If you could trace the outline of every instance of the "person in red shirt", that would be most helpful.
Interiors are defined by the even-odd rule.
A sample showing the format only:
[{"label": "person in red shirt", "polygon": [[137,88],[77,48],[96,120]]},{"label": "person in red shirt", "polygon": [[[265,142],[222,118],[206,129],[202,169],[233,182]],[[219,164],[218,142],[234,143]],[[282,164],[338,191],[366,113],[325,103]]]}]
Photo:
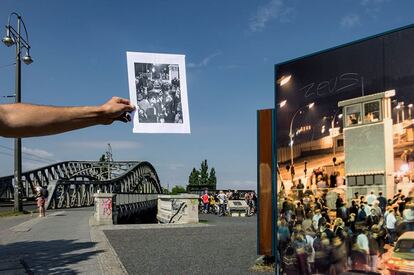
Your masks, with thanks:
[{"label": "person in red shirt", "polygon": [[209,209],[209,196],[207,191],[205,191],[205,192],[201,197],[204,207],[204,213],[208,213]]}]

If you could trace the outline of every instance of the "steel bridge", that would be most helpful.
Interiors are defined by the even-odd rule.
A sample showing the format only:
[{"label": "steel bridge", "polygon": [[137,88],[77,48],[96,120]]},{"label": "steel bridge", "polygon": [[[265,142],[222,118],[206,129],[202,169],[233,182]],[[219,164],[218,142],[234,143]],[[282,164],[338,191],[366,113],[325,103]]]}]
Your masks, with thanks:
[{"label": "steel bridge", "polygon": [[[94,199],[93,194],[98,192],[109,193],[161,194],[162,190],[158,176],[154,168],[149,162],[143,161],[121,161],[111,162],[89,161],[64,161],[22,173],[23,188],[21,188],[22,198],[32,199],[35,195],[35,188],[39,185],[48,189],[49,195],[47,201],[47,208],[63,208],[89,206],[94,205]],[[13,199],[14,191],[13,181],[14,176],[0,177],[0,199],[7,200]]]}]

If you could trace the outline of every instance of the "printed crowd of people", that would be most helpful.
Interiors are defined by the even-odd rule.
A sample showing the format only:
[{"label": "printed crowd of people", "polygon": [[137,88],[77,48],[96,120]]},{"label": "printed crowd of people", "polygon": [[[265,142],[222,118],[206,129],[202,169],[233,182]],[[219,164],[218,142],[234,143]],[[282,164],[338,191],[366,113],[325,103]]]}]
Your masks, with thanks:
[{"label": "printed crowd of people", "polygon": [[139,122],[148,123],[183,123],[181,97],[180,82],[176,77],[171,82],[160,79],[154,80],[150,80],[147,74],[141,73],[136,78],[137,100],[137,109],[139,118]]},{"label": "printed crowd of people", "polygon": [[248,207],[246,213],[249,217],[256,213],[257,197],[254,191],[246,192],[241,192],[233,191],[229,190],[225,192],[221,190],[221,191],[209,193],[207,190],[200,196],[200,205],[203,213],[208,214],[206,213],[216,214],[220,216],[226,216],[230,215],[230,210],[228,204],[228,200],[242,200],[244,199]]},{"label": "printed crowd of people", "polygon": [[368,195],[360,195],[356,192],[349,206],[341,193],[335,193],[330,189],[322,170],[314,170],[312,177],[315,181],[315,185],[322,188],[312,190],[312,182],[305,186],[299,181],[293,185],[295,189],[288,196],[283,190],[279,195],[279,216],[277,232],[278,244],[278,256],[281,263],[282,274],[339,274],[347,270],[360,270],[378,272],[378,264],[385,251],[385,244],[393,245],[399,235],[406,231],[414,230],[414,190],[405,198],[400,189],[393,199],[387,200],[381,192],[370,191]]}]

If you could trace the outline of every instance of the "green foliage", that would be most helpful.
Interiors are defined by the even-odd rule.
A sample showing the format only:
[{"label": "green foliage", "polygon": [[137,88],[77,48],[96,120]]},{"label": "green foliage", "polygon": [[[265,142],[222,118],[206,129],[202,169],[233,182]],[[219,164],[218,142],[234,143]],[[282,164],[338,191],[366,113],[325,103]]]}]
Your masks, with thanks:
[{"label": "green foliage", "polygon": [[176,195],[182,193],[186,193],[186,189],[183,187],[181,186],[177,186],[177,185],[173,187],[171,193],[172,195]]},{"label": "green foliage", "polygon": [[217,180],[215,170],[214,168],[211,168],[210,173],[210,175],[208,179],[208,185],[214,186],[214,189],[216,189]]},{"label": "green foliage", "polygon": [[216,175],[215,168],[211,168],[210,173],[208,171],[208,164],[207,160],[203,160],[201,163],[201,167],[198,171],[196,168],[193,168],[189,176],[189,181],[188,179],[189,186],[198,186],[200,185],[205,186],[207,185],[211,186],[211,189],[216,189],[217,180]]},{"label": "green foliage", "polygon": [[170,192],[167,188],[163,187],[162,186],[162,190],[163,194],[168,194],[166,195],[170,194]]},{"label": "green foliage", "polygon": [[105,154],[102,154],[99,160],[99,162],[106,162],[106,158]]},{"label": "green foliage", "polygon": [[199,184],[201,185],[205,185],[208,184],[208,177],[209,179],[208,172],[208,167],[207,160],[203,160],[201,164],[200,175],[200,180]]},{"label": "green foliage", "polygon": [[99,160],[100,164],[100,174],[101,174],[105,177],[109,176],[108,175],[108,167],[107,160],[105,154],[102,154]]},{"label": "green foliage", "polygon": [[193,169],[189,177],[189,185],[193,186],[195,185],[199,185],[199,171],[194,168]]}]

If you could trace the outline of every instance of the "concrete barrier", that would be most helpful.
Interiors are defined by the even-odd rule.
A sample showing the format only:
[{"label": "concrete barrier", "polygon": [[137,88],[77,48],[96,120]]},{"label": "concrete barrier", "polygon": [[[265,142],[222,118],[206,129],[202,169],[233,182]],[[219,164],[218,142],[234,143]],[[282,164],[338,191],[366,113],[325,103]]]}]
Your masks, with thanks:
[{"label": "concrete barrier", "polygon": [[117,216],[115,204],[116,206],[116,194],[110,193],[95,193],[94,196],[95,201],[94,205],[95,209],[94,214],[95,219],[98,225],[112,224],[116,224],[117,219],[116,214]]},{"label": "concrete barrier", "polygon": [[231,216],[236,216],[245,217],[248,210],[248,206],[246,202],[243,200],[229,200],[228,203],[228,207],[230,211]]},{"label": "concrete barrier", "polygon": [[181,224],[190,223],[199,223],[198,212],[198,195],[190,194],[180,194],[178,195],[158,195],[158,205],[157,220],[161,223],[177,223]]}]

